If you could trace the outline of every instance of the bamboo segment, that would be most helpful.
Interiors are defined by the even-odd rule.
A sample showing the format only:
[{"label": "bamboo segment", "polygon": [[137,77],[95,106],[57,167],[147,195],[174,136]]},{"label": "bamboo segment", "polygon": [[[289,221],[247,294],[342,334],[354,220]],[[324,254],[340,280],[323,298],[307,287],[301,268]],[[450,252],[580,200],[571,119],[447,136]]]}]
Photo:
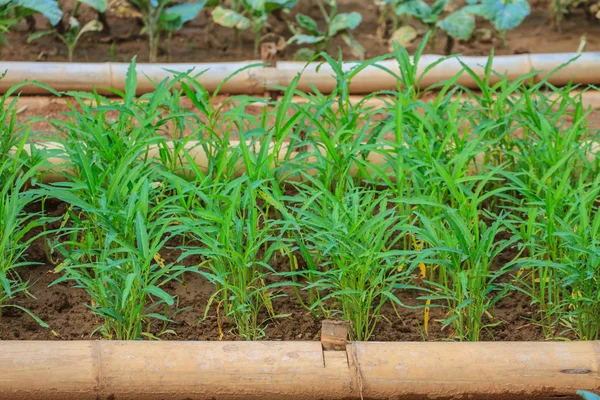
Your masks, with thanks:
[{"label": "bamboo segment", "polygon": [[[46,168],[39,168],[44,182],[49,183],[64,181],[69,174],[75,174],[69,165],[62,144],[55,142],[28,143],[24,149],[30,154],[37,152],[43,152],[48,164]],[[189,153],[190,157],[203,172],[207,173],[210,156],[199,141],[188,141],[183,148]],[[288,143],[283,143],[276,151],[275,144],[271,143],[269,149],[269,154],[278,151],[277,155],[273,156],[273,168],[276,167],[275,163],[285,161],[288,157],[291,161],[300,155],[299,151],[290,151]],[[166,141],[161,145],[150,145],[146,154],[151,160],[160,158],[161,151],[168,151],[174,154],[176,144],[172,141]],[[383,146],[380,152],[370,152],[365,159],[376,167],[382,167],[388,163],[384,153],[395,149],[391,146]],[[587,155],[588,160],[594,161],[600,152],[600,143],[592,142],[590,151]],[[478,153],[475,158],[475,163],[470,168],[474,172],[484,163],[485,153]],[[245,167],[241,158],[234,168],[237,176],[245,174]],[[253,152],[258,153],[260,149],[258,148],[259,144],[249,140],[245,143]],[[285,181],[297,181],[303,179],[302,175],[285,175]],[[316,157],[303,155],[306,165],[316,164]],[[230,149],[234,149],[240,146],[240,140],[230,140]],[[347,173],[355,177],[358,172],[358,166],[352,166]],[[303,171],[308,174],[317,174],[317,170],[313,168]],[[182,157],[179,161],[181,165],[187,165],[187,159]],[[324,155],[326,150],[318,147],[317,151]],[[309,148],[304,150],[314,155],[314,149]],[[390,167],[385,172],[392,174],[394,170]],[[585,140],[582,145],[588,146],[590,142]]]},{"label": "bamboo segment", "polygon": [[[571,82],[578,84],[600,84],[600,52],[589,52],[585,53],[573,53],[568,56],[561,54],[533,54],[529,55],[532,69],[539,72],[536,76],[536,81],[538,82],[552,74],[548,81],[556,86],[560,86],[565,85]],[[573,60],[570,65],[555,71],[557,69],[571,60]]]},{"label": "bamboo segment", "polygon": [[[40,110],[51,106],[64,107],[68,112],[67,102],[68,98],[52,96],[37,96],[21,96],[17,98],[17,109]],[[365,100],[365,96],[357,95],[352,95],[347,98],[353,106],[360,102],[362,108],[366,109],[370,108],[379,109],[395,104],[394,98],[383,96],[374,96]],[[579,90],[574,90],[570,92],[571,98],[581,95],[581,103],[584,108],[590,108],[594,110],[600,110],[600,91],[596,90],[589,90],[583,92]],[[292,97],[292,103],[297,104],[307,103],[309,99],[299,96]],[[265,106],[264,102],[249,103],[247,107],[256,107],[261,109]],[[551,93],[548,96],[549,100],[558,100],[559,95]],[[452,100],[465,101],[469,101],[462,96],[453,96]],[[330,106],[335,109],[338,105],[334,103]],[[8,102],[12,101],[16,97],[9,97]],[[119,101],[119,99],[111,99],[114,101]],[[265,101],[269,100],[265,97]]]},{"label": "bamboo segment", "polygon": [[320,342],[191,342],[99,341],[48,342],[40,341],[0,341],[0,400],[101,400],[168,400],[309,399],[327,399],[332,400],[354,398],[383,399],[413,399],[417,398],[522,399],[561,397],[574,399],[576,390],[600,391],[600,342],[523,342],[435,343],[393,342],[389,343],[363,342],[349,344],[345,351],[323,351]]},{"label": "bamboo segment", "polygon": [[[152,82],[157,82],[177,72],[193,71],[192,75],[204,72],[195,79],[210,92],[214,92],[223,80],[243,68],[248,68],[233,76],[221,89],[222,94],[262,94],[273,85],[288,86],[298,74],[303,74],[297,88],[304,91],[311,91],[313,86],[323,93],[330,93],[336,85],[335,73],[330,65],[317,62],[307,64],[298,62],[278,62],[276,66],[267,68],[258,65],[258,61],[193,64],[138,64],[138,94],[147,93],[154,89]],[[75,90],[90,91],[94,88],[110,88],[124,90],[128,63],[74,63],[0,62],[0,70],[8,70],[7,74],[0,82],[0,92],[5,93],[10,87],[27,79],[40,81],[59,91]],[[553,85],[563,85],[571,81],[582,84],[600,84],[600,52],[588,53],[527,54],[494,57],[492,69],[499,75],[505,75],[512,80],[533,71],[538,71],[534,80],[538,82],[546,77]],[[445,57],[437,55],[423,55],[417,67],[417,77],[421,77],[420,86],[424,88],[452,78],[463,69],[463,64],[473,70],[479,77],[483,77],[488,57]],[[369,93],[381,90],[392,90],[397,88],[400,69],[397,60],[385,60],[369,66],[357,74],[351,81],[351,93]],[[457,82],[471,88],[476,88],[478,83],[468,74],[464,72]],[[21,91],[27,94],[42,94],[46,92],[42,87],[26,86]],[[358,62],[344,62],[341,69],[348,71],[357,66]],[[557,73],[549,77],[550,72],[569,61],[573,61]],[[491,83],[497,82],[500,78],[495,73],[491,77]],[[426,67],[442,61],[426,73]]]},{"label": "bamboo segment", "polygon": [[[5,93],[10,87],[25,81],[37,81],[45,84],[58,91],[91,91],[96,88],[102,95],[112,93],[102,89],[110,88],[125,91],[126,74],[130,64],[120,63],[69,63],[47,62],[0,62],[0,70],[8,72],[0,82],[0,92]],[[247,62],[210,63],[200,64],[137,64],[137,95],[152,92],[155,88],[155,84],[168,77],[173,77],[174,72],[190,72],[190,76],[212,93],[227,78],[233,75],[222,87],[223,93],[255,94],[264,92],[264,79],[262,75],[263,67],[252,67],[234,75],[235,72],[258,62]],[[29,85],[19,89],[22,94],[48,94],[46,90],[37,86]]]}]

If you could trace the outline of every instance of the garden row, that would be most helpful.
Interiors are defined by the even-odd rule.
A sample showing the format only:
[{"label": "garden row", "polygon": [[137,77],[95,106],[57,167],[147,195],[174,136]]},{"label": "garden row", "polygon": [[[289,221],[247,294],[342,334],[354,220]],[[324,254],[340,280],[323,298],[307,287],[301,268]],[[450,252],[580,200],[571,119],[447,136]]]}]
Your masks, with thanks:
[{"label": "garden row", "polygon": [[[176,3],[172,0],[130,0],[113,2],[109,4],[108,0],[76,0],[73,8],[64,12],[58,0],[1,0],[0,5],[0,39],[5,43],[4,36],[15,24],[24,19],[28,22],[30,34],[28,42],[49,34],[54,35],[63,42],[68,51],[68,60],[72,61],[75,47],[85,33],[110,30],[106,14],[116,14],[137,21],[142,27],[140,32],[148,38],[150,62],[156,62],[161,40],[166,37],[170,39],[174,33],[193,20],[204,10],[211,15],[211,23],[229,28],[238,40],[241,32],[250,31],[254,39],[254,57],[258,56],[259,45],[263,41],[278,41],[279,51],[290,45],[300,45],[296,58],[300,60],[310,60],[317,52],[329,49],[334,40],[339,39],[347,44],[355,57],[364,58],[365,48],[352,36],[352,31],[360,25],[363,17],[359,11],[341,12],[338,0],[312,0],[310,8],[317,8],[320,13],[317,19],[294,10],[300,7],[298,0],[204,0]],[[414,41],[426,31],[443,32],[447,39],[446,52],[451,53],[455,40],[490,40],[496,36],[505,44],[505,32],[518,27],[530,12],[530,6],[527,0],[518,0],[507,2],[499,0],[468,0],[464,6],[447,0],[439,0],[432,4],[419,0],[374,0],[373,5],[378,15],[376,36],[380,40],[388,39],[405,46]],[[591,19],[600,14],[596,0],[576,1],[552,0],[551,7],[555,27],[559,27],[563,17],[574,9],[583,6]],[[50,29],[36,30],[34,14],[41,14],[49,21]],[[273,26],[277,24],[284,25],[289,34],[277,39],[272,37]],[[98,15],[97,19],[84,10],[91,7]],[[431,41],[435,41],[436,35],[431,35]]]},{"label": "garden row", "polygon": [[[491,61],[476,92],[455,84],[457,76],[430,93],[415,90],[416,69],[403,49],[395,53],[404,75],[397,91],[389,91],[385,106],[374,108],[349,101],[348,88],[353,71],[343,73],[330,58],[338,83],[330,95],[297,92],[297,77],[277,102],[240,95],[220,103],[185,73],[161,82],[153,92],[137,98],[135,64],[130,65],[125,92],[114,92],[122,98],[118,102],[93,93],[68,93],[74,104],[66,119],[52,121],[55,131],[51,143],[30,144],[36,137],[29,124],[17,122],[16,101],[2,100],[0,171],[0,311],[16,307],[32,283],[19,277],[32,262],[28,249],[32,242],[42,239],[57,278],[54,284],[69,282],[89,295],[89,312],[98,317],[97,333],[104,338],[135,339],[154,336],[148,331],[152,320],[170,327],[179,303],[169,285],[198,276],[213,286],[203,314],[216,311],[220,330],[225,319],[241,339],[260,339],[266,326],[286,319],[275,305],[285,295],[316,317],[350,320],[352,340],[369,340],[381,320],[383,307],[422,309],[421,332],[428,337],[433,310],[442,310],[441,324],[452,340],[476,340],[502,322],[495,314],[495,305],[512,296],[528,296],[535,310],[529,322],[541,330],[545,338],[599,339],[600,335],[600,261],[599,166],[595,155],[598,132],[588,126],[589,113],[571,87],[557,88],[541,83],[529,86],[530,76],[489,86]],[[65,212],[57,217],[44,212],[50,198],[67,204]],[[247,105],[265,104],[259,112],[248,113]],[[181,106],[183,97],[194,104],[194,111]],[[293,96],[303,96],[306,102],[292,102]]]}]

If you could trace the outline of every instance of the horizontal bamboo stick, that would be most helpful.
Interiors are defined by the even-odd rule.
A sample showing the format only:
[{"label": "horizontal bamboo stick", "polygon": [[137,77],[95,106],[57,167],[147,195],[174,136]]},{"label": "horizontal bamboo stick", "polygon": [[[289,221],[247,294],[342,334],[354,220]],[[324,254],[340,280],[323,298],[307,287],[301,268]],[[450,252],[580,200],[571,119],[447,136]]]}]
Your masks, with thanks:
[{"label": "horizontal bamboo stick", "polygon": [[348,344],[345,351],[324,351],[320,342],[211,342],[87,341],[55,342],[33,341],[0,341],[0,400],[165,400],[227,400],[256,399],[266,400],[341,399],[359,398],[378,399],[459,398],[480,399],[527,399],[574,398],[578,389],[600,391],[600,342],[478,342],[468,343],[358,342]]},{"label": "horizontal bamboo stick", "polygon": [[[74,173],[66,158],[63,146],[56,142],[37,142],[26,145],[25,150],[30,154],[36,151],[45,151],[46,155],[48,166],[40,169],[44,182],[48,183],[64,181],[68,176]],[[209,155],[199,141],[190,140],[186,143],[184,148],[200,169],[204,172],[208,171]],[[383,145],[380,152],[371,151],[367,156],[366,160],[375,166],[381,167],[389,163],[384,154],[387,151],[394,151],[393,146]],[[293,150],[289,153],[289,143],[284,143],[279,147],[278,154],[274,157],[273,168],[276,162],[283,162],[288,156],[291,161],[300,155],[300,151]],[[149,159],[158,159],[162,148],[174,152],[175,145],[174,141],[166,141],[162,146],[154,144],[149,146],[147,154]],[[594,142],[591,147],[591,152],[587,154],[587,158],[591,161],[595,160],[600,152],[600,143]],[[484,163],[485,153],[480,153],[475,156],[474,163],[470,168],[474,172],[478,172],[479,166]],[[239,176],[245,174],[245,167],[241,158],[234,168],[234,172]],[[305,165],[318,162],[315,155],[307,157],[303,154]],[[249,140],[245,142],[256,154],[259,150],[258,144]],[[302,176],[290,174],[284,177],[288,181],[297,181],[303,179]],[[230,140],[230,149],[234,149],[240,146],[240,140]],[[358,172],[358,167],[354,166],[347,172],[354,177]],[[317,174],[316,168],[303,171],[308,174]],[[183,157],[179,160],[181,165],[187,165],[187,159]],[[275,150],[275,146],[272,142],[269,149],[269,155]],[[394,172],[392,166],[383,172],[391,174]],[[316,150],[324,155],[326,151],[323,147]],[[314,149],[309,148],[304,151],[314,154]],[[590,141],[584,141],[581,145],[588,145]]]},{"label": "horizontal bamboo stick", "polygon": [[[68,112],[67,102],[69,99],[64,97],[32,95],[34,96],[21,96],[17,98],[17,110],[42,110],[51,106],[64,107]],[[393,104],[394,100],[388,97],[382,96],[374,96],[366,100],[364,95],[350,95],[349,100],[353,105],[362,102],[363,108],[383,108]],[[572,98],[581,94],[581,102],[584,108],[589,107],[594,110],[600,110],[600,91],[591,90],[583,92],[576,90],[570,93]],[[292,99],[292,103],[299,104],[309,102],[305,97],[295,96]],[[263,107],[264,103],[259,102],[249,104],[250,107]],[[550,100],[558,99],[558,95],[551,93],[548,96]],[[466,97],[458,97],[454,96],[453,99],[457,99],[461,101],[466,101]],[[112,101],[119,101],[119,98],[113,98]],[[336,103],[331,105],[336,108]],[[12,101],[13,97],[7,100]]]},{"label": "horizontal bamboo stick", "polygon": [[[153,83],[172,75],[172,71],[183,72],[193,70],[192,75],[203,72],[196,80],[212,93],[223,81],[241,68],[247,68],[242,72],[234,75],[221,89],[221,93],[236,94],[261,94],[271,85],[288,86],[298,74],[303,74],[298,85],[299,90],[310,91],[312,85],[322,92],[328,93],[337,85],[331,65],[318,63],[278,62],[276,67],[255,66],[259,61],[193,64],[137,64],[138,82],[137,90],[139,94],[153,91]],[[124,90],[128,64],[119,63],[0,62],[0,70],[9,72],[0,82],[0,92],[4,93],[12,86],[27,80],[38,80],[60,91],[72,90],[89,91],[93,89],[112,88]],[[547,77],[557,67],[579,57],[549,79],[553,85],[563,85],[571,81],[582,84],[600,84],[600,52],[585,53],[529,54],[494,57],[493,70],[513,80],[532,71],[538,71],[533,80],[537,82]],[[428,87],[453,77],[463,69],[463,63],[473,69],[478,76],[483,77],[487,57],[472,57],[448,58],[436,55],[424,55],[419,62],[416,74],[421,77],[420,87]],[[400,76],[400,69],[396,60],[385,60],[364,69],[352,79],[351,93],[366,93],[397,88],[398,80],[384,68]],[[457,81],[468,87],[477,88],[475,80],[466,73]],[[21,90],[27,94],[43,94],[46,90],[35,86],[26,86]],[[345,62],[342,69],[347,71],[356,66],[357,62]],[[426,68],[442,59],[444,60],[426,73]],[[491,83],[497,82],[500,78],[493,74]]]}]

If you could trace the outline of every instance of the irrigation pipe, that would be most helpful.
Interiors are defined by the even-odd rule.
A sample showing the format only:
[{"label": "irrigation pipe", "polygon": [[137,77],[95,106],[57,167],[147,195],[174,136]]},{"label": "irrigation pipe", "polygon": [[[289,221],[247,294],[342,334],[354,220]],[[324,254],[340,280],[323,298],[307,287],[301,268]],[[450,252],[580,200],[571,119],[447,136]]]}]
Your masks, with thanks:
[{"label": "irrigation pipe", "polygon": [[[172,71],[184,72],[188,71],[205,72],[196,79],[210,92],[214,92],[224,80],[242,68],[248,68],[234,75],[221,89],[222,94],[264,94],[267,88],[275,85],[287,87],[298,74],[302,73],[297,89],[311,92],[311,85],[324,93],[330,92],[336,85],[333,69],[328,65],[315,62],[308,64],[297,62],[277,62],[275,67],[263,66],[248,67],[261,61],[245,61],[241,62],[187,64],[137,64],[138,94],[154,91],[152,81],[157,82],[173,75]],[[0,71],[7,71],[6,75],[0,82],[0,92],[4,93],[12,86],[27,80],[38,80],[60,91],[90,91],[94,88],[110,88],[124,90],[128,63],[65,63],[43,62],[0,62]],[[494,57],[492,70],[512,80],[536,70],[534,81],[539,82],[560,66],[574,59],[580,57],[551,76],[548,82],[558,86],[573,82],[579,84],[600,84],[600,52],[582,53],[529,54]],[[488,57],[463,57],[446,59],[425,74],[425,68],[445,57],[437,55],[423,55],[418,63],[417,74],[422,77],[421,86],[428,87],[453,77],[463,69],[461,62],[470,67],[482,78]],[[394,76],[375,66],[369,66],[354,77],[350,88],[352,93],[369,93],[397,88],[398,82]],[[397,60],[378,61],[378,65],[400,74]],[[465,72],[457,82],[470,88],[477,88],[476,82]],[[46,92],[43,88],[30,85],[22,88],[24,94],[42,94]],[[357,62],[344,62],[343,69],[347,71],[358,64]],[[490,78],[492,84],[500,80],[498,76],[494,75]]]},{"label": "irrigation pipe", "polygon": [[[57,142],[39,142],[26,144],[25,149],[28,153],[39,152],[42,156],[46,153],[47,166],[39,170],[45,183],[64,181],[68,175],[75,173],[67,160],[63,145]],[[200,169],[204,172],[208,172],[208,167],[210,156],[200,142],[191,140],[181,147],[174,141],[167,140],[161,145],[150,145],[146,154],[149,159],[157,159],[161,157],[161,152],[166,150],[174,154],[176,150],[180,152],[178,163],[185,166],[188,162],[181,151],[185,150]],[[281,162],[287,160],[293,160],[301,155],[306,165],[316,165],[317,159],[314,153],[314,149],[306,149],[302,152],[295,150],[290,151],[288,143],[283,143],[278,149],[278,154],[274,157],[274,161]],[[394,151],[394,147],[385,144],[379,151],[370,151],[365,160],[374,166],[381,167],[389,163],[384,153]],[[479,166],[484,164],[486,153],[482,153],[476,155],[470,169],[474,172],[478,171]],[[591,151],[587,155],[588,160],[594,161],[600,151],[600,143],[594,142],[591,147]],[[239,176],[245,174],[245,167],[241,158],[234,168],[234,172]],[[253,152],[258,153],[260,144],[247,139],[246,144]],[[286,181],[298,181],[304,178],[297,174],[284,176]],[[230,140],[230,151],[240,146],[240,140]],[[358,173],[358,167],[353,165],[347,173],[354,176]],[[269,150],[270,156],[275,150],[275,144],[271,142]],[[317,169],[303,171],[308,174],[317,174]],[[318,147],[319,152],[325,156],[326,150]],[[394,170],[391,166],[386,172],[393,174]],[[583,141],[582,145],[587,145],[590,141]]]},{"label": "irrigation pipe", "polygon": [[323,350],[321,342],[167,342],[131,341],[6,341],[0,343],[0,400],[207,400],[211,399],[226,400],[257,399],[265,400],[344,399],[354,398],[377,399],[461,398],[478,399],[525,399],[574,398],[578,389],[600,391],[600,342],[473,342],[469,343],[365,342],[348,343],[342,350]]}]

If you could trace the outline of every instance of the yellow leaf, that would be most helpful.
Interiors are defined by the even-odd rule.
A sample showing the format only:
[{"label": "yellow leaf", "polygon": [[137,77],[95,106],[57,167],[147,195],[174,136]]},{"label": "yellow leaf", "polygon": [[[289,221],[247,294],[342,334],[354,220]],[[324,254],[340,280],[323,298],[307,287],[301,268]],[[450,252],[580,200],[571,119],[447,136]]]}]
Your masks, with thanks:
[{"label": "yellow leaf", "polygon": [[[541,279],[540,278],[536,278],[535,277],[534,282],[539,283],[541,282]],[[551,280],[548,279],[550,278],[548,277],[543,280],[546,284],[547,283]]]},{"label": "yellow leaf", "polygon": [[153,258],[155,262],[159,265],[161,269],[165,267],[165,260],[161,257],[159,253],[156,253]]},{"label": "yellow leaf", "polygon": [[51,333],[56,337],[58,337],[59,336],[55,330],[51,330]]},{"label": "yellow leaf", "polygon": [[429,304],[430,306],[431,301],[429,298],[426,302],[426,305],[424,309],[424,330],[425,336],[429,337],[428,336],[428,332],[430,315],[430,309]]},{"label": "yellow leaf", "polygon": [[63,262],[58,265],[58,266],[53,269],[54,273],[58,273],[62,271],[67,264],[67,261],[63,261]]},{"label": "yellow leaf", "polygon": [[419,265],[420,274],[419,276],[420,278],[424,278],[426,277],[426,273],[427,269],[425,264],[422,262],[420,262]]}]

